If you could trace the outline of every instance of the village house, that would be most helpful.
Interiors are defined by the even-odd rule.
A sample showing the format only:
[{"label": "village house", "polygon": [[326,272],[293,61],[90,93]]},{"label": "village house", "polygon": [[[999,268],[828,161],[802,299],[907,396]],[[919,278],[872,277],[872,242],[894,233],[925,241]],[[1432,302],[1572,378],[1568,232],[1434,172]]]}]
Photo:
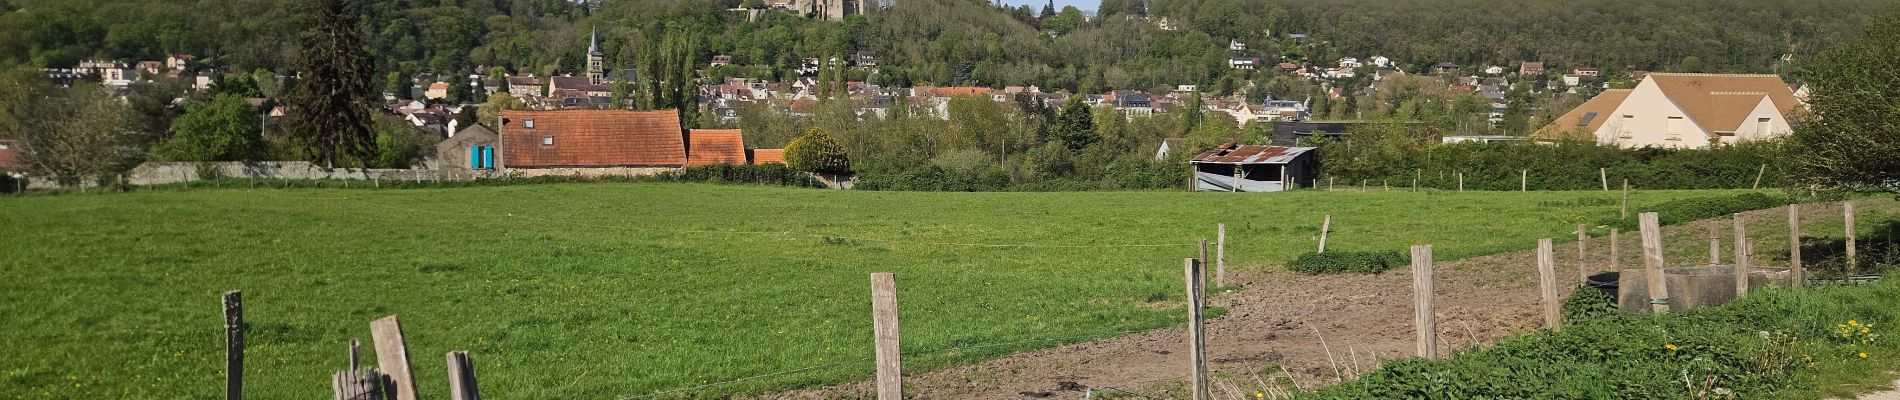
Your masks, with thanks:
[{"label": "village house", "polygon": [[1247,70],[1254,70],[1260,62],[1259,57],[1235,57],[1230,59],[1230,67],[1234,69]]},{"label": "village house", "polygon": [[434,100],[440,100],[448,97],[449,84],[445,82],[432,82],[424,92],[424,98]]},{"label": "village house", "polygon": [[496,169],[498,136],[496,132],[481,124],[473,124],[468,127],[456,132],[450,137],[437,144],[435,160],[429,163],[438,171],[454,177],[473,177]]},{"label": "village house", "polygon": [[1520,64],[1518,74],[1522,77],[1535,76],[1544,74],[1544,66],[1543,62],[1537,61],[1525,61]]},{"label": "village house", "polygon": [[1247,51],[1247,44],[1243,42],[1238,39],[1231,39],[1229,46],[1230,51]]},{"label": "village house", "polygon": [[0,140],[0,171],[23,171],[25,168],[21,155],[22,151],[21,142],[14,140]]},{"label": "village house", "polygon": [[544,80],[530,75],[528,76],[513,76],[506,79],[509,93],[518,98],[523,98],[539,96],[543,94]]},{"label": "village house", "polygon": [[685,139],[676,110],[631,111],[627,110],[590,110],[534,111],[503,110],[499,127],[499,171],[512,176],[638,176],[676,170],[687,163]]},{"label": "village house", "polygon": [[751,149],[747,151],[749,163],[755,165],[778,164],[782,165],[785,164],[783,156],[783,149]]},{"label": "village house", "polygon": [[1791,88],[1776,75],[1651,73],[1633,89],[1608,89],[1541,128],[1533,135],[1543,140],[1593,140],[1602,144],[1626,147],[1704,148],[1714,144],[1728,144],[1783,136],[1792,130],[1788,117],[1802,106]]}]

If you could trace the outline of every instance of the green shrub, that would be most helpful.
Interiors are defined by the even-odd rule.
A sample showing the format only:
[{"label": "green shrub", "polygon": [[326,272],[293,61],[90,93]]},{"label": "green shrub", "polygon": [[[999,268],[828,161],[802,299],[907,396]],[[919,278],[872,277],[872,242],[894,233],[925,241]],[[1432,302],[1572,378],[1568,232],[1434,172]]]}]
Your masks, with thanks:
[{"label": "green shrub", "polygon": [[781,164],[743,165],[718,164],[692,167],[650,176],[634,178],[635,181],[737,183],[805,187],[824,187],[821,183],[807,173],[795,170]]},{"label": "green shrub", "polygon": [[1376,274],[1409,263],[1409,257],[1397,251],[1339,251],[1335,250],[1323,253],[1311,252],[1300,255],[1288,264],[1289,269],[1300,272],[1317,274],[1324,273],[1359,273]]},{"label": "green shrub", "polygon": [[1631,210],[1632,218],[1606,217],[1599,224],[1618,227],[1627,230],[1634,230],[1638,228],[1638,220],[1635,216],[1642,212],[1657,212],[1660,225],[1668,225],[1734,214],[1739,212],[1783,206],[1791,203],[1791,199],[1781,196],[1773,196],[1761,193],[1744,193],[1732,196],[1708,196],[1674,200],[1648,207],[1644,207]]},{"label": "green shrub", "polygon": [[1615,298],[1587,284],[1577,286],[1561,305],[1565,324],[1572,325],[1599,320],[1620,314]]}]

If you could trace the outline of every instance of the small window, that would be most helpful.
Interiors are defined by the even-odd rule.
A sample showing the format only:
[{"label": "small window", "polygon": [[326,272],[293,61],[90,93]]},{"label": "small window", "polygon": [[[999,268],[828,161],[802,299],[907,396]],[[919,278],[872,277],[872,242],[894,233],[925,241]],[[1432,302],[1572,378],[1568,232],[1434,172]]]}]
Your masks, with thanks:
[{"label": "small window", "polygon": [[1673,117],[1668,117],[1667,133],[1668,135],[1666,140],[1682,140],[1681,138],[1683,117],[1671,116]]},{"label": "small window", "polygon": [[2,143],[0,143],[0,150],[5,150],[10,149],[10,145]]},{"label": "small window", "polygon": [[1634,115],[1623,115],[1619,127],[1619,136],[1625,139],[1632,138],[1631,130],[1631,126],[1634,122]]},{"label": "small window", "polygon": [[1756,135],[1759,136],[1768,134],[1771,127],[1771,118],[1758,118],[1757,123]]},{"label": "small window", "polygon": [[535,123],[533,119],[524,119],[523,123],[525,128],[527,128],[531,129],[535,128]]},{"label": "small window", "polygon": [[554,145],[554,136],[542,136],[542,145],[546,146],[550,146]]}]

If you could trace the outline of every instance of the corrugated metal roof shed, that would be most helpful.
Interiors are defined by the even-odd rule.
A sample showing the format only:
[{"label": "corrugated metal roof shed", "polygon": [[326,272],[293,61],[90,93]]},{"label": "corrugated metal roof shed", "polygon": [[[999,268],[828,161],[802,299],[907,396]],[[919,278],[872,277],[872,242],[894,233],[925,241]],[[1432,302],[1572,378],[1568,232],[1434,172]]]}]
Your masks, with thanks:
[{"label": "corrugated metal roof shed", "polygon": [[1254,145],[1240,145],[1233,143],[1227,143],[1197,155],[1192,159],[1190,163],[1229,164],[1288,164],[1304,153],[1317,149],[1310,147],[1266,146]]}]

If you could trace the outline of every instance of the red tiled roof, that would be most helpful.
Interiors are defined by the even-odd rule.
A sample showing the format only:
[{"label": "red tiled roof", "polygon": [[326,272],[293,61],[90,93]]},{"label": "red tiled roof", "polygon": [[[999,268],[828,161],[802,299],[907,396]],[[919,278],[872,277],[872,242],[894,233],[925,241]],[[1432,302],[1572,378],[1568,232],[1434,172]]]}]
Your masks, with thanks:
[{"label": "red tiled roof", "polygon": [[921,87],[917,90],[930,96],[943,97],[968,96],[986,96],[990,94],[991,89],[984,87]]},{"label": "red tiled roof", "polygon": [[[504,166],[510,168],[597,167],[677,167],[686,164],[686,154],[677,112],[673,110],[636,111],[614,110],[526,111],[506,110],[502,112],[503,121],[500,127],[503,146]],[[552,144],[544,144],[544,138],[551,138]],[[525,127],[531,119],[534,128]]]},{"label": "red tiled roof", "polygon": [[688,134],[688,151],[687,166],[699,166],[719,164],[742,165],[746,163],[746,157],[741,130],[735,129],[691,129]]},{"label": "red tiled roof", "polygon": [[758,165],[769,164],[785,164],[783,157],[783,149],[755,149],[751,151],[753,155],[752,164]]}]

